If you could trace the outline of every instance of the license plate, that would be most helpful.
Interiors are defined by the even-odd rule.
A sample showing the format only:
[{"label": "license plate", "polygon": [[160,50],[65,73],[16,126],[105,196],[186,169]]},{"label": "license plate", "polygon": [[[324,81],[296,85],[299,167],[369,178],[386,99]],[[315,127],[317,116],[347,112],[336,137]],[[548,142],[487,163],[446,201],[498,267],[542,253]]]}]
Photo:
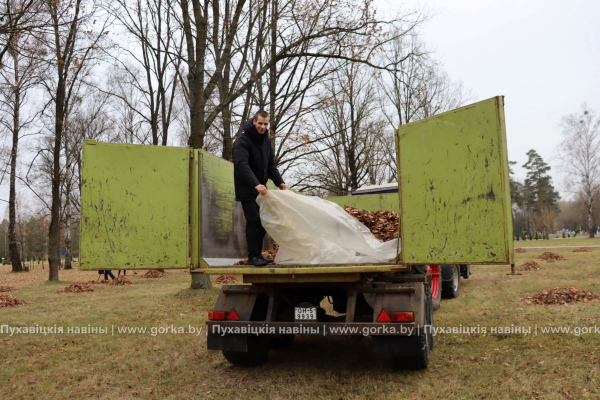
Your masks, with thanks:
[{"label": "license plate", "polygon": [[295,320],[298,321],[317,321],[317,308],[315,307],[295,307]]}]

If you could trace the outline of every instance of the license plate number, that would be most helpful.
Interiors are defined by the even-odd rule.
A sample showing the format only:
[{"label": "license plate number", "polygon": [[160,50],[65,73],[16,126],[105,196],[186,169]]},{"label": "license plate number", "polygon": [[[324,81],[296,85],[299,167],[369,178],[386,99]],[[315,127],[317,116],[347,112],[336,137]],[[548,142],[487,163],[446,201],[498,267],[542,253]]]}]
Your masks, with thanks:
[{"label": "license plate number", "polygon": [[316,307],[295,307],[295,320],[298,321],[317,321],[317,311]]}]

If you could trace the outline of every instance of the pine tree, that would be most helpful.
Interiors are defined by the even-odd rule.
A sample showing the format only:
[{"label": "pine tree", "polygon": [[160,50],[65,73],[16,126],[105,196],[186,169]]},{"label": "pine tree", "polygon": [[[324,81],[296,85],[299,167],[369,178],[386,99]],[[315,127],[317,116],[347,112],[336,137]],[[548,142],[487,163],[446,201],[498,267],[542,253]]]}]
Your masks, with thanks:
[{"label": "pine tree", "polygon": [[551,167],[544,162],[542,158],[536,151],[532,149],[527,153],[528,161],[522,166],[529,171],[524,183],[523,200],[524,206],[528,213],[528,222],[530,232],[536,230],[538,224],[535,222],[541,223],[544,229],[543,238],[549,238],[548,227],[552,225],[556,216],[559,211],[558,204],[560,197],[552,183],[552,179],[548,174]]}]

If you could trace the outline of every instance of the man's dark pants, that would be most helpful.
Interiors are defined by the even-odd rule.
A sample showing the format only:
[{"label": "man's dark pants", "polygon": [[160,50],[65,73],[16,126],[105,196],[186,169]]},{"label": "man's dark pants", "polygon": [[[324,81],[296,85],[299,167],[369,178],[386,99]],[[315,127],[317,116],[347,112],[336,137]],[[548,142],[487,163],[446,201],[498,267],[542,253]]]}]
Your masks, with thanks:
[{"label": "man's dark pants", "polygon": [[262,252],[263,242],[266,232],[261,223],[259,212],[259,207],[255,200],[250,201],[242,201],[241,203],[247,223],[246,224],[246,234],[248,253],[248,258],[259,257]]}]

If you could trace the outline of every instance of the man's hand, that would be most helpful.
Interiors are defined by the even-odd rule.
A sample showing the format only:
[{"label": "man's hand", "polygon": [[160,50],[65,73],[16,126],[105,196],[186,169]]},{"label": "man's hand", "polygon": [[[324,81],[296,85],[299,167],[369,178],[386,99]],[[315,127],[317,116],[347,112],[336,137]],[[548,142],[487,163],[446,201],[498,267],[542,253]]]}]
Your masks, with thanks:
[{"label": "man's hand", "polygon": [[255,185],[255,189],[262,195],[266,195],[267,191],[267,189],[264,185],[260,184],[256,186]]},{"label": "man's hand", "polygon": [[280,190],[286,190],[287,188],[286,184],[284,183],[282,183],[278,186]]}]

